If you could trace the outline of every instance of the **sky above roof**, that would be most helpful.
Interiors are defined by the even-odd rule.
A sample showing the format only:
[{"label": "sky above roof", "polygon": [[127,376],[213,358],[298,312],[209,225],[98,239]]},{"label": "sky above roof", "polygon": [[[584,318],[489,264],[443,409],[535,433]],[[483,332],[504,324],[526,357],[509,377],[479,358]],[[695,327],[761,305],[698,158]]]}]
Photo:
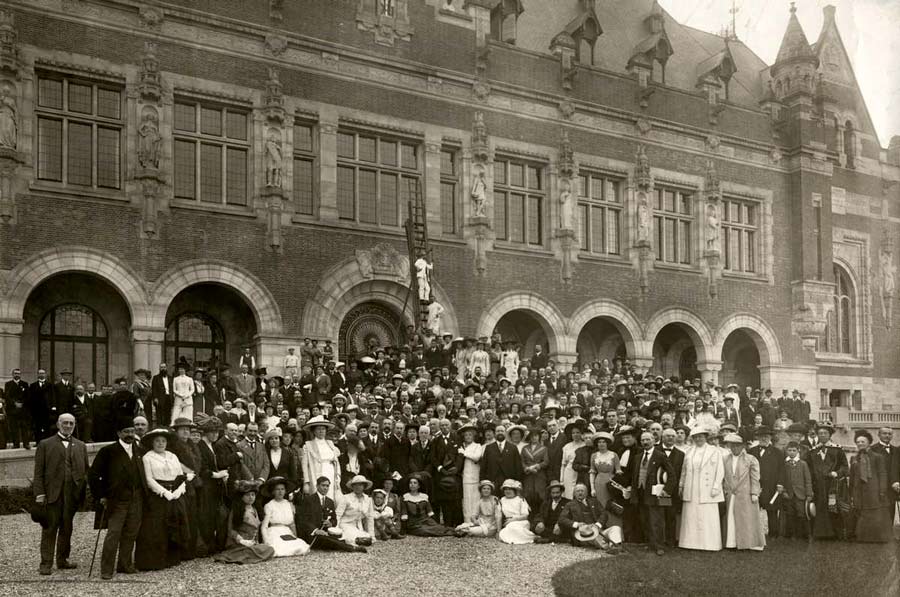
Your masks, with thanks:
[{"label": "sky above roof", "polygon": [[[837,24],[881,143],[886,148],[892,135],[900,135],[900,34],[900,0],[796,0],[797,16],[811,44],[817,40],[823,24],[823,8],[828,5],[835,5]],[[769,65],[775,60],[788,21],[790,1],[785,0],[735,0],[737,11],[736,24],[737,36]],[[724,26],[731,24],[731,0],[659,0],[660,4],[680,23],[718,34]]]}]

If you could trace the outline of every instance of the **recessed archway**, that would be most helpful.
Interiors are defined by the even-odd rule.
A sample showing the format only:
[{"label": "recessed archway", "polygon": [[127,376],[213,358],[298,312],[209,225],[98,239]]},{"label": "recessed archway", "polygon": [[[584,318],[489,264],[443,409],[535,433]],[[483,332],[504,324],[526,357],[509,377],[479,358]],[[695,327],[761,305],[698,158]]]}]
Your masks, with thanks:
[{"label": "recessed archway", "polygon": [[617,356],[632,358],[639,356],[640,341],[643,336],[642,326],[636,316],[625,306],[615,301],[607,299],[597,299],[584,304],[574,312],[569,321],[569,328],[576,337],[576,350],[581,364],[585,365],[605,357],[611,361]]},{"label": "recessed archway", "polygon": [[723,344],[721,358],[723,363],[719,381],[723,387],[734,382],[741,389],[748,387],[760,388],[760,373],[759,368],[761,360],[759,351],[756,344],[750,334],[743,329],[737,329],[729,334]]},{"label": "recessed archway", "polygon": [[[516,311],[522,312],[522,314],[513,315],[511,323],[504,322],[502,327],[523,325],[515,333],[521,337],[526,327],[531,327],[531,331],[521,341],[526,341],[533,332],[535,324],[542,330],[546,341],[545,348],[552,354],[560,352],[574,353],[574,345],[568,346],[566,320],[554,305],[536,293],[526,292],[511,292],[497,297],[482,314],[476,329],[476,336],[492,336],[495,330],[507,314]],[[522,356],[527,356],[534,347],[530,345]],[[512,333],[512,329],[508,328],[508,333]],[[527,323],[530,317],[531,323]]]}]

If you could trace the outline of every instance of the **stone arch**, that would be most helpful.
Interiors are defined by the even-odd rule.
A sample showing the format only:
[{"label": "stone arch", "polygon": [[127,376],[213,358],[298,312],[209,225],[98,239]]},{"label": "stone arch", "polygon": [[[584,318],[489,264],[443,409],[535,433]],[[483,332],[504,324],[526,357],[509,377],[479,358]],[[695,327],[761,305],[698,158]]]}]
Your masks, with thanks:
[{"label": "stone arch", "polygon": [[[403,320],[412,323],[409,314],[415,297],[409,294],[409,280],[405,267],[397,270],[401,275],[381,273],[366,269],[364,273],[360,266],[358,259],[354,257],[332,267],[322,275],[313,294],[305,303],[301,323],[301,336],[320,339],[330,339],[337,343],[341,323],[346,314],[356,305],[368,301],[381,302],[397,310]],[[439,284],[432,282],[432,291],[436,300],[444,307],[443,328],[451,333],[457,334],[459,330],[457,317],[450,298]]]},{"label": "stone arch", "polygon": [[71,272],[81,272],[94,275],[109,283],[123,298],[130,312],[132,325],[138,325],[147,318],[147,294],[140,275],[124,261],[115,255],[92,248],[77,246],[68,246],[44,250],[22,261],[10,272],[7,282],[6,300],[0,302],[0,319],[22,320],[26,301],[31,293],[40,283],[54,275]]},{"label": "stone arch", "polygon": [[555,305],[536,293],[524,291],[511,291],[495,298],[482,313],[477,324],[476,336],[490,336],[502,316],[511,311],[519,310],[526,311],[535,316],[547,336],[550,353],[575,353],[574,343],[568,335],[568,327],[566,319]]},{"label": "stone arch", "polygon": [[161,275],[153,287],[149,327],[164,328],[167,310],[172,301],[181,291],[195,284],[206,283],[220,284],[236,291],[246,301],[256,318],[257,333],[261,335],[281,335],[283,331],[283,323],[279,307],[273,295],[257,277],[242,267],[222,260],[200,259],[184,262],[170,269]]},{"label": "stone arch", "polygon": [[569,326],[570,334],[576,342],[583,328],[593,319],[600,317],[607,319],[618,330],[624,341],[627,353],[631,358],[644,355],[639,353],[642,347],[641,342],[644,336],[643,327],[635,314],[625,306],[618,302],[610,299],[595,299],[587,302],[578,307],[569,319]]},{"label": "stone arch", "polygon": [[656,312],[650,319],[646,327],[645,338],[651,347],[656,337],[664,326],[671,324],[680,324],[694,343],[696,349],[698,363],[709,360],[714,343],[712,334],[708,326],[698,315],[687,309],[680,307],[669,307]]},{"label": "stone arch", "polygon": [[712,355],[717,359],[721,359],[725,343],[729,335],[736,330],[743,330],[752,339],[760,356],[760,366],[778,365],[782,363],[783,356],[777,336],[772,328],[762,319],[754,314],[746,313],[737,313],[726,318],[719,327],[716,334],[716,342],[712,349]]}]

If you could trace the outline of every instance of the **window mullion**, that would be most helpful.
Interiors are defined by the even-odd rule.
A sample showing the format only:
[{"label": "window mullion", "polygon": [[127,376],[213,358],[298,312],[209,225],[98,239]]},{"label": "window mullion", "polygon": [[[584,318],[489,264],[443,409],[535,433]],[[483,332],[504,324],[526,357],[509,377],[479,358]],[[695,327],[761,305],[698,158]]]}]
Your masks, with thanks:
[{"label": "window mullion", "polygon": [[194,166],[195,173],[194,174],[195,184],[194,182],[195,190],[195,199],[198,203],[202,201],[201,196],[201,144],[199,140],[195,138],[193,142],[195,155]]},{"label": "window mullion", "polygon": [[99,147],[98,149],[99,137],[98,125],[95,121],[91,127],[92,144],[91,151],[91,174],[92,188],[96,189],[98,186],[98,169]]},{"label": "window mullion", "polygon": [[222,205],[227,205],[227,174],[226,170],[227,164],[227,147],[225,143],[222,143],[220,147],[221,151],[220,163],[221,167],[220,201]]}]

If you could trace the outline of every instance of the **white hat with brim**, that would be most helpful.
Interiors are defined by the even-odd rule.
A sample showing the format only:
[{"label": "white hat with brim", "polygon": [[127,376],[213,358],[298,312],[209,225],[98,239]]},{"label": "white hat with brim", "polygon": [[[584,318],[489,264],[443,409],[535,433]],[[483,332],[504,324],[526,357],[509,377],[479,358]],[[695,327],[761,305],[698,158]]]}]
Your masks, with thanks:
[{"label": "white hat with brim", "polygon": [[690,437],[694,437],[698,435],[706,435],[708,436],[712,433],[709,429],[703,426],[698,426],[691,430]]},{"label": "white hat with brim", "polygon": [[365,491],[371,488],[373,484],[372,481],[368,480],[365,476],[361,475],[356,475],[348,481],[346,485],[348,489],[352,489],[354,485],[361,484],[365,485]]},{"label": "white hat with brim", "polygon": [[729,444],[744,444],[743,438],[739,435],[735,433],[728,433],[723,439],[724,443]]},{"label": "white hat with brim", "polygon": [[573,538],[580,542],[592,542],[596,540],[600,534],[599,528],[594,524],[589,525],[587,524],[582,524],[573,534]]},{"label": "white hat with brim", "polygon": [[324,426],[328,429],[332,429],[335,427],[334,423],[327,420],[324,416],[318,415],[308,420],[303,426],[303,430],[311,430],[316,427],[320,426]]}]

